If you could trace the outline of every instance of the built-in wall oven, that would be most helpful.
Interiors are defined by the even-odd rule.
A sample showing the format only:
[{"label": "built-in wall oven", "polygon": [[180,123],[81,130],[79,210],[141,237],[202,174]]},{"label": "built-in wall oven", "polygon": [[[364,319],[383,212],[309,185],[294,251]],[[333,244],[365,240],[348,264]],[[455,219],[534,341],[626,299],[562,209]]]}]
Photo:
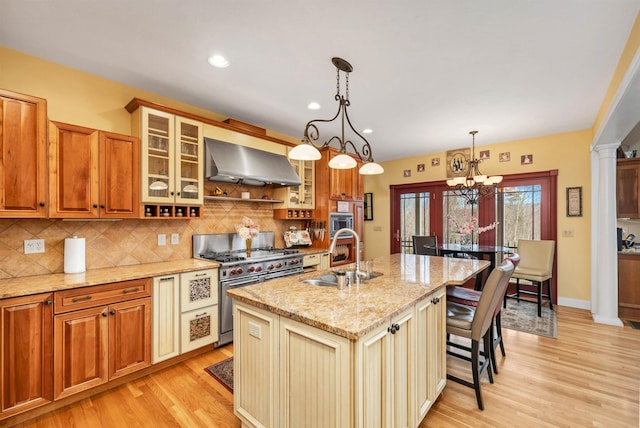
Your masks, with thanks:
[{"label": "built-in wall oven", "polygon": [[254,284],[277,278],[303,273],[303,257],[297,250],[273,248],[275,237],[274,232],[261,232],[258,237],[252,241],[251,257],[247,257],[245,243],[237,234],[217,234],[193,235],[193,257],[217,261],[221,265],[219,271],[219,338],[217,346],[222,346],[233,341],[233,300],[227,296],[227,291],[231,289]]},{"label": "built-in wall oven", "polygon": [[[345,228],[349,229],[353,229],[353,214],[351,213],[333,212],[329,214],[329,226],[330,238],[332,239],[337,231]],[[340,236],[344,237],[348,237],[350,235],[346,234]]]}]

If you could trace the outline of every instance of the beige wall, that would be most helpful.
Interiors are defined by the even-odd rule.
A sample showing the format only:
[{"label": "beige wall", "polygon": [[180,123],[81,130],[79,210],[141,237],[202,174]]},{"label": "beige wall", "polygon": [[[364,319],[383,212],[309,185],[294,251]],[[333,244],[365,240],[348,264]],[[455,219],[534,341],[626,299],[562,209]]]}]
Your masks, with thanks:
[{"label": "beige wall", "polygon": [[[300,222],[275,220],[269,203],[205,201],[204,219],[182,220],[65,221],[61,220],[0,220],[0,278],[36,275],[63,271],[63,240],[74,235],[87,238],[86,264],[88,269],[181,259],[192,257],[192,234],[197,233],[233,233],[244,215],[250,216],[260,227],[260,231],[276,231],[276,246],[283,246],[282,232],[292,225],[300,227]],[[214,120],[224,120],[226,117],[160,96],[14,51],[0,46],[0,88],[44,98],[48,101],[48,117],[53,120],[130,135],[131,119],[124,107],[134,97],[157,103]],[[213,194],[213,188],[217,185],[231,196],[239,197],[242,191],[249,191],[254,198],[271,195],[272,190],[253,187],[205,183],[205,195]],[[45,239],[46,253],[23,255],[23,240],[35,238]],[[157,236],[160,232],[167,235],[168,246],[158,247]],[[170,245],[170,233],[179,233],[179,245]],[[293,142],[297,139],[268,131],[269,135]],[[254,139],[248,138],[236,143],[256,146]]]},{"label": "beige wall", "polygon": [[[558,293],[560,297],[584,300],[590,300],[589,256],[590,252],[590,198],[590,157],[589,146],[593,138],[591,130],[579,131],[489,145],[476,146],[476,157],[480,150],[490,150],[490,159],[483,161],[480,170],[487,175],[502,174],[501,175],[558,169],[558,198],[557,202],[558,234],[557,248],[558,258]],[[365,253],[367,258],[388,254],[390,250],[390,213],[389,186],[393,185],[444,180],[446,176],[446,153],[443,152],[386,162],[382,163],[386,173],[378,176],[367,176],[365,180],[365,192],[373,192],[374,220],[365,222]],[[583,186],[583,217],[566,217],[566,187]],[[533,154],[533,164],[521,165],[520,156],[526,154]],[[502,152],[510,152],[510,162],[499,162],[498,155]],[[440,166],[431,167],[432,158],[440,158]],[[425,172],[417,172],[417,164],[425,164]],[[411,177],[403,177],[404,169],[411,169]],[[573,237],[563,237],[563,231],[573,231]],[[480,131],[475,142],[481,141],[482,136]]]}]

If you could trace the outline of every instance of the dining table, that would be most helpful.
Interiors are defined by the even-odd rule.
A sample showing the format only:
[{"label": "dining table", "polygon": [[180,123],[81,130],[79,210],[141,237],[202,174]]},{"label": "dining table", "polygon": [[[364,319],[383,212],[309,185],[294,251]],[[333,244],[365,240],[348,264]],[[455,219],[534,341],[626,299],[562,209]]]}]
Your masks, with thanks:
[{"label": "dining table", "polygon": [[505,254],[510,254],[514,251],[512,247],[478,244],[467,245],[459,244],[439,244],[438,249],[440,255],[445,256],[461,257],[463,254],[474,258],[488,260],[490,263],[488,269],[479,273],[476,277],[476,282],[474,288],[477,290],[481,290],[486,279],[496,265],[496,260],[503,258]]}]

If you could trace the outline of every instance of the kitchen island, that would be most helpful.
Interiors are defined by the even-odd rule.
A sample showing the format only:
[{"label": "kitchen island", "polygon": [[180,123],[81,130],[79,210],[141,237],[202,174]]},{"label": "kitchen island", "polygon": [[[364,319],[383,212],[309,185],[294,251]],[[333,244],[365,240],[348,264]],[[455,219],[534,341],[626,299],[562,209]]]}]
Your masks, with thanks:
[{"label": "kitchen island", "polygon": [[[489,261],[397,254],[373,259],[373,270],[383,275],[347,289],[312,285],[301,281],[328,273],[316,272],[240,288],[227,292],[234,300],[234,410],[245,426],[286,427],[326,427],[417,426],[445,386],[446,378],[445,336],[446,332],[445,286],[462,284],[489,266]],[[353,269],[353,264],[340,269]]]}]

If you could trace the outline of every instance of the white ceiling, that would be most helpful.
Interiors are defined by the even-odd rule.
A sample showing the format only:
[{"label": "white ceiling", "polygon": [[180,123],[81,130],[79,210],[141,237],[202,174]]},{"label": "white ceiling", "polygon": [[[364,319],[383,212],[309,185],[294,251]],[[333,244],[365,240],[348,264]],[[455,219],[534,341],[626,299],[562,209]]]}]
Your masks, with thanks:
[{"label": "white ceiling", "polygon": [[[330,60],[334,55],[346,59],[355,67],[350,76],[350,117],[356,129],[373,128],[369,136],[375,160],[381,161],[470,146],[469,130],[480,130],[475,140],[478,145],[591,128],[640,6],[639,0],[369,0],[326,0],[313,2],[300,0],[55,0],[1,0],[0,5],[0,45],[98,75],[299,138],[307,121],[318,118],[329,119],[337,112],[335,69]],[[226,69],[214,69],[206,61],[214,53],[224,54],[232,64]],[[305,109],[310,100],[323,105],[319,112]]]}]

